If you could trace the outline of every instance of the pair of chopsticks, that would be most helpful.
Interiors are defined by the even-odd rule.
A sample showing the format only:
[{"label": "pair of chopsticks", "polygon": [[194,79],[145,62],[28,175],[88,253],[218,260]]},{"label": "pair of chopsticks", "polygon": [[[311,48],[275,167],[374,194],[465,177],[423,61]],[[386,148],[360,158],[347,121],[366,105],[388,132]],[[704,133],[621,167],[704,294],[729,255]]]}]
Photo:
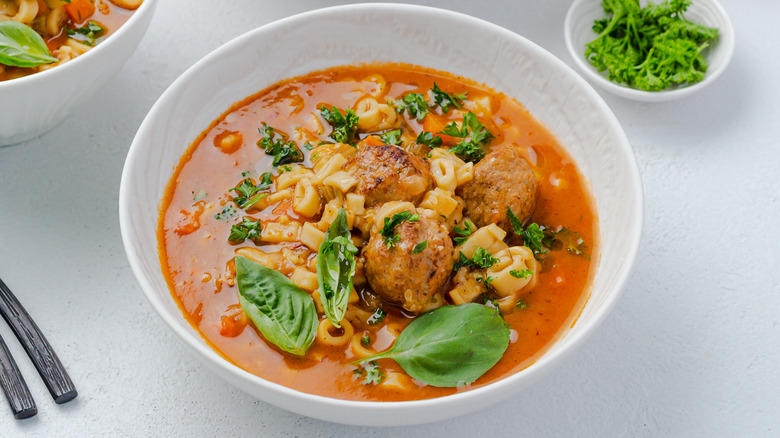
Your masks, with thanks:
[{"label": "pair of chopsticks", "polygon": [[[26,351],[46,385],[56,404],[60,404],[68,402],[77,396],[77,391],[61,362],[44,336],[24,308],[5,283],[0,278],[0,312]],[[37,408],[34,400],[21,374],[2,337],[0,337],[0,384],[8,400],[15,418],[20,419],[28,418],[37,414]]]}]

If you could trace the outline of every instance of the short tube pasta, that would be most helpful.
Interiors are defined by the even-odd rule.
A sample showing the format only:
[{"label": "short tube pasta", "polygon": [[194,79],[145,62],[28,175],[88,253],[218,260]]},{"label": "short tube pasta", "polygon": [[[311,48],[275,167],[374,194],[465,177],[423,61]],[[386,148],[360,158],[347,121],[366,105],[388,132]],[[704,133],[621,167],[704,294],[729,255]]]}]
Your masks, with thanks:
[{"label": "short tube pasta", "polygon": [[[318,341],[326,345],[335,346],[340,346],[345,345],[352,340],[354,333],[354,329],[351,323],[347,319],[343,319],[340,323],[342,327],[340,329],[335,327],[328,318],[322,318],[319,322],[316,338]],[[337,334],[333,334],[334,330]]]}]

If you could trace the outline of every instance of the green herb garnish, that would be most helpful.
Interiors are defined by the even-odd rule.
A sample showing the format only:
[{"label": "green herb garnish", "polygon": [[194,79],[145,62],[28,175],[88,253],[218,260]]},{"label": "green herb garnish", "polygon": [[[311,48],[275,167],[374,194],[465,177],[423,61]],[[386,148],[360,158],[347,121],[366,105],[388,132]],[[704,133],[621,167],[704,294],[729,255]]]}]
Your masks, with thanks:
[{"label": "green herb garnish", "polygon": [[263,191],[269,189],[272,184],[271,175],[270,171],[262,174],[260,180],[256,186],[250,178],[243,179],[238,186],[231,189],[228,191],[235,191],[238,196],[234,197],[233,200],[239,208],[248,209],[268,195],[268,193],[260,193]]},{"label": "green herb garnish", "polygon": [[402,143],[401,135],[402,133],[401,129],[397,129],[388,131],[380,135],[381,140],[388,145],[401,145]]},{"label": "green herb garnish", "polygon": [[260,240],[261,236],[261,222],[259,219],[255,220],[249,217],[244,217],[241,223],[232,226],[228,240],[233,243],[239,243],[243,242],[247,239],[254,241]]},{"label": "green herb garnish", "polygon": [[93,21],[89,21],[84,27],[74,29],[66,28],[67,35],[71,36],[75,36],[80,35],[85,37],[85,39],[81,41],[91,46],[95,45],[95,39],[105,33],[106,29],[101,26],[97,23]]},{"label": "green herb garnish", "polygon": [[467,239],[474,231],[476,227],[474,226],[472,222],[467,219],[464,222],[464,228],[460,228],[458,225],[454,227],[453,231],[457,236],[452,239],[456,246],[462,245]]},{"label": "green herb garnish", "polygon": [[378,364],[374,361],[370,361],[368,362],[362,362],[359,364],[359,368],[357,368],[353,371],[356,376],[364,376],[363,383],[364,385],[379,384],[385,376]]},{"label": "green herb garnish", "polygon": [[471,383],[495,365],[504,353],[509,343],[510,331],[498,312],[481,304],[469,303],[457,306],[444,306],[416,317],[401,333],[390,349],[359,361],[364,362],[386,358],[393,359],[413,378],[430,385],[440,387],[453,387],[466,385]]},{"label": "green herb garnish", "polygon": [[386,316],[386,314],[384,310],[380,308],[377,308],[373,314],[368,318],[367,323],[370,325],[376,325],[383,321]]},{"label": "green herb garnish", "polygon": [[214,215],[214,218],[218,220],[224,220],[226,221],[236,215],[237,212],[235,208],[232,204],[226,204],[220,212]]},{"label": "green herb garnish", "polygon": [[510,275],[516,278],[523,279],[527,278],[534,273],[529,269],[523,269],[521,270],[512,270],[510,271]]},{"label": "green herb garnish", "polygon": [[354,255],[358,252],[352,241],[345,210],[343,206],[338,212],[334,220],[325,234],[325,238],[319,248],[317,259],[317,275],[321,293],[321,299],[325,315],[335,327],[341,327],[341,322],[346,311],[349,296],[352,290],[356,263]]},{"label": "green herb garnish", "polygon": [[426,240],[417,244],[413,247],[412,254],[418,254],[425,250],[427,246],[428,241]]},{"label": "green herb garnish", "polygon": [[418,214],[413,214],[408,211],[403,211],[393,215],[392,218],[384,217],[384,225],[380,233],[384,240],[384,242],[388,248],[391,248],[400,241],[400,236],[396,235],[394,230],[396,226],[405,221],[414,222],[420,219]]},{"label": "green herb garnish", "polygon": [[416,143],[424,145],[432,149],[442,146],[442,141],[441,137],[427,131],[421,131],[416,140]]},{"label": "green herb garnish", "polygon": [[272,128],[265,123],[262,123],[262,128],[257,129],[263,137],[258,141],[257,145],[264,149],[266,154],[274,157],[272,165],[277,166],[284,164],[300,162],[303,161],[303,155],[294,142],[286,140],[286,136],[280,135]]},{"label": "green herb garnish", "polygon": [[465,161],[477,163],[486,155],[485,149],[494,137],[478,119],[474,113],[470,111],[464,116],[460,128],[455,121],[447,125],[440,133],[456,137],[465,139],[449,149],[453,153]]},{"label": "green herb garnish", "polygon": [[484,269],[489,268],[499,261],[499,259],[495,257],[482,247],[478,247],[473,256],[469,259],[461,250],[459,253],[459,260],[456,261],[454,268],[455,271],[461,267],[468,267]]},{"label": "green herb garnish", "polygon": [[39,65],[53,63],[59,61],[59,59],[51,55],[43,39],[39,34],[29,27],[15,21],[10,20],[6,21],[0,21],[0,64],[18,67],[34,67]]},{"label": "green herb garnish", "polygon": [[318,323],[315,305],[310,295],[282,274],[238,255],[235,259],[236,273],[236,281],[239,293],[239,304],[265,338],[281,349],[297,356],[303,356],[314,340]]},{"label": "green herb garnish", "polygon": [[396,99],[393,104],[393,105],[401,115],[405,110],[411,118],[415,118],[419,121],[422,121],[429,112],[428,105],[423,95],[418,93],[410,93],[405,95],[400,99]]},{"label": "green herb garnish", "polygon": [[355,111],[350,109],[346,110],[342,110],[334,106],[329,109],[324,105],[320,110],[322,117],[334,128],[329,137],[338,143],[351,143],[354,141],[357,131],[358,116],[356,115]]},{"label": "green herb garnish", "polygon": [[684,18],[683,13],[691,4],[690,0],[668,0],[657,5],[650,2],[642,9],[638,0],[603,0],[602,5],[605,12],[612,15],[594,22],[593,29],[599,36],[586,45],[585,56],[592,65],[602,71],[606,71],[609,80],[647,91],[657,91],[679,84],[700,82],[703,78],[708,66],[702,53],[711,40],[718,38],[718,30],[693,23]]},{"label": "green herb garnish", "polygon": [[459,94],[452,94],[442,91],[434,81],[431,91],[434,103],[440,107],[443,113],[448,113],[451,107],[458,108],[462,108],[462,101],[466,99],[467,92]]}]

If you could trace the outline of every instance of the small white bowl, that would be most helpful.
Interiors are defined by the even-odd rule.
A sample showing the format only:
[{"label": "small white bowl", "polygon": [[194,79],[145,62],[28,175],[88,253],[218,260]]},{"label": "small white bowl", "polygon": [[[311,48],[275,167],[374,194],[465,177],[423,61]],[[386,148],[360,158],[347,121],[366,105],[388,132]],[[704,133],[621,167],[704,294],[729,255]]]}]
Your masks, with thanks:
[{"label": "small white bowl", "polygon": [[[601,5],[601,0],[575,0],[569,9],[564,23],[564,35],[567,48],[576,65],[587,79],[605,90],[622,97],[638,101],[653,102],[668,101],[690,95],[710,84],[724,71],[732,57],[734,49],[734,31],[729,18],[722,6],[715,0],[693,0],[691,5],[684,14],[687,19],[698,24],[718,28],[720,37],[707,48],[706,58],[709,64],[704,79],[697,83],[655,92],[644,91],[613,82],[606,78],[606,72],[599,72],[584,56],[586,45],[598,36],[592,29],[595,20],[607,16]],[[642,5],[647,3],[643,0]]]},{"label": "small white bowl", "polygon": [[91,50],[73,60],[51,69],[19,78],[0,82],[0,146],[9,145],[22,142],[43,134],[58,124],[94,95],[105,83],[117,73],[134,51],[145,34],[157,4],[157,0],[145,0],[141,5],[119,29]]},{"label": "small white bowl", "polygon": [[[360,4],[311,11],[262,26],[223,45],[187,70],[164,92],[145,118],[130,148],[123,172],[119,198],[119,214],[123,241],[131,268],[149,302],[172,331],[219,375],[237,387],[269,403],[297,413],[329,421],[370,426],[406,425],[438,421],[476,411],[509,397],[544,376],[598,326],[616,302],[629,276],[641,237],[643,198],[639,173],[633,152],[619,123],[600,96],[567,65],[527,39],[495,25],[463,14],[427,7],[396,4]],[[334,66],[372,62],[408,62],[468,77],[515,98],[556,134],[590,182],[597,205],[601,232],[600,262],[590,296],[576,322],[531,366],[509,377],[477,389],[435,399],[404,402],[359,402],[323,397],[293,390],[244,371],[217,354],[187,321],[172,296],[161,270],[157,238],[157,212],[173,170],[192,141],[231,105],[283,79]]]}]

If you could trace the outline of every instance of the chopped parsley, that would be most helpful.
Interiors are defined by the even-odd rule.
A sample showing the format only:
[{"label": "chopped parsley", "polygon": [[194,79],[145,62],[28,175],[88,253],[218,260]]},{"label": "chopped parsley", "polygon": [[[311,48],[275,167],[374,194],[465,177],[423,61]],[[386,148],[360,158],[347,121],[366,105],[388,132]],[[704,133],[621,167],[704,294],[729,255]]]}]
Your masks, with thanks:
[{"label": "chopped parsley", "polygon": [[577,255],[582,255],[589,259],[591,257],[585,252],[586,248],[585,242],[580,235],[580,234],[565,227],[560,227],[554,230],[544,226],[533,223],[524,228],[520,219],[514,213],[508,206],[507,213],[510,220],[514,233],[523,239],[523,245],[531,249],[534,254],[538,259],[541,254],[547,253],[551,249],[565,248],[571,253]]},{"label": "chopped parsley", "polygon": [[229,190],[231,191],[235,191],[238,196],[234,197],[233,200],[239,208],[245,209],[249,208],[261,200],[269,194],[267,193],[259,193],[268,189],[272,184],[270,171],[262,174],[260,180],[256,186],[250,178],[243,179],[239,185]]},{"label": "chopped parsley", "polygon": [[411,118],[415,118],[419,121],[422,121],[429,112],[428,105],[423,95],[418,93],[410,93],[405,95],[400,99],[396,99],[392,104],[401,115],[405,110]]},{"label": "chopped parsley", "polygon": [[380,383],[385,376],[382,370],[379,366],[374,360],[369,362],[362,362],[359,368],[357,368],[353,371],[355,376],[358,377],[363,376],[364,378],[362,383],[365,385],[369,385],[373,384],[376,385]]},{"label": "chopped parsley", "polygon": [[202,189],[201,188],[197,194],[193,191],[192,192],[193,198],[193,202],[196,202],[201,200],[208,196],[208,194]]},{"label": "chopped parsley", "polygon": [[232,204],[226,204],[220,212],[214,215],[214,218],[218,220],[224,220],[226,221],[236,215],[237,212],[235,208]]},{"label": "chopped parsley", "polygon": [[415,245],[412,251],[412,254],[418,254],[425,250],[427,246],[428,241],[426,240],[424,241],[419,243]]},{"label": "chopped parsley", "polygon": [[256,144],[264,149],[266,154],[274,156],[273,166],[277,166],[290,163],[295,163],[303,161],[303,156],[301,152],[293,141],[286,141],[286,136],[280,135],[272,128],[265,123],[262,123],[262,128],[257,129],[263,137]]},{"label": "chopped parsley", "polygon": [[362,346],[366,347],[370,345],[371,343],[371,339],[369,335],[368,334],[364,334],[361,338],[360,342]]},{"label": "chopped parsley", "polygon": [[89,21],[86,25],[76,29],[66,28],[67,35],[72,37],[79,35],[83,36],[85,39],[80,41],[86,44],[94,47],[95,39],[101,36],[105,33],[106,29],[101,26],[97,23],[93,21]]},{"label": "chopped parsley", "polygon": [[526,309],[528,306],[526,302],[524,300],[520,299],[521,300],[518,300],[515,306],[516,309]]},{"label": "chopped parsley", "polygon": [[453,107],[458,109],[462,108],[462,101],[466,99],[467,92],[459,94],[452,94],[442,91],[435,82],[431,91],[434,103],[440,107],[443,113],[449,112],[450,108]]},{"label": "chopped parsley", "polygon": [[367,323],[370,325],[376,325],[383,321],[386,316],[386,314],[383,309],[379,308],[377,308],[375,312],[367,319]]},{"label": "chopped parsley", "polygon": [[500,309],[499,304],[497,299],[493,298],[486,294],[482,294],[483,304],[486,306],[494,309],[500,313]]},{"label": "chopped parsley", "polygon": [[392,218],[384,217],[384,225],[380,233],[384,240],[384,242],[388,248],[391,248],[400,241],[400,237],[394,231],[396,226],[405,221],[414,222],[420,219],[418,214],[413,214],[408,211],[403,211],[393,215]]},{"label": "chopped parsley", "polygon": [[510,271],[510,275],[516,278],[523,279],[527,278],[534,273],[532,271],[528,269],[523,269],[519,271],[517,270],[512,270]]},{"label": "chopped parsley", "polygon": [[464,116],[460,128],[456,122],[449,123],[440,133],[464,139],[456,145],[449,150],[465,161],[475,163],[481,160],[486,154],[485,149],[494,137],[478,119],[474,113],[470,111]]},{"label": "chopped parsley", "polygon": [[324,105],[320,110],[322,117],[334,128],[329,137],[336,142],[351,144],[355,139],[357,132],[357,124],[359,119],[354,110],[342,110],[334,106],[329,109]]},{"label": "chopped parsley", "polygon": [[232,226],[228,240],[233,243],[241,243],[248,239],[254,241],[258,241],[261,236],[261,220],[254,220],[249,217],[244,217],[241,223]]},{"label": "chopped parsley", "polygon": [[309,151],[311,151],[314,147],[311,143],[307,141],[308,142],[304,143],[303,148],[304,148]]},{"label": "chopped parsley", "polygon": [[441,137],[427,131],[421,131],[416,140],[417,143],[427,146],[432,149],[442,146],[442,141]]},{"label": "chopped parsley", "polygon": [[462,245],[473,232],[475,227],[472,222],[467,219],[464,222],[464,228],[462,228],[455,226],[453,230],[457,236],[452,239],[456,246]]},{"label": "chopped parsley", "polygon": [[401,145],[402,143],[401,135],[402,133],[401,129],[397,129],[388,131],[380,135],[381,140],[388,145]]},{"label": "chopped parsley", "polygon": [[495,257],[482,247],[478,247],[473,256],[474,257],[468,258],[461,250],[459,253],[459,260],[455,262],[455,271],[461,267],[469,267],[485,269],[489,268],[499,261],[499,259]]}]

